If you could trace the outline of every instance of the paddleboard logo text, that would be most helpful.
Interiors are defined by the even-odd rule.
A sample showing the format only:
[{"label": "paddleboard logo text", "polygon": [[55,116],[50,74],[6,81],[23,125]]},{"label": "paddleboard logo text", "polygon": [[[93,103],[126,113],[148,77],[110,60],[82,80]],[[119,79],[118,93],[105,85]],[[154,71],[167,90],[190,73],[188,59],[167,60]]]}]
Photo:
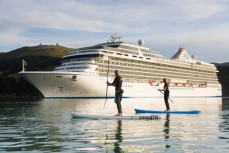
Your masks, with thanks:
[{"label": "paddleboard logo text", "polygon": [[141,116],[140,115],[139,120],[155,120],[160,119],[160,116],[156,115],[153,115],[149,116]]}]

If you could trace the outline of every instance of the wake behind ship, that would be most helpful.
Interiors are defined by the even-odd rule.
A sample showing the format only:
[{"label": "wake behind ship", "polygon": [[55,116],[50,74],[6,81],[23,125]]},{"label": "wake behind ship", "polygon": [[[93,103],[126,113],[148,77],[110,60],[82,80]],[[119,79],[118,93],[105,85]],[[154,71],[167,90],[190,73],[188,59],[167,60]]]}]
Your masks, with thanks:
[{"label": "wake behind ship", "polygon": [[[123,86],[124,92],[123,97],[159,97],[164,96],[157,90],[163,88],[163,78],[167,78],[169,80],[170,92],[171,97],[209,97],[222,96],[221,87],[217,77],[217,73],[218,71],[214,65],[196,59],[195,56],[190,56],[184,48],[180,48],[171,59],[164,58],[160,53],[151,50],[143,45],[143,41],[139,40],[137,45],[132,44],[120,41],[120,37],[112,36],[111,41],[92,46],[75,49],[68,53],[62,58],[60,66],[56,67],[54,71],[22,71],[18,74],[39,90],[46,98],[80,98],[84,97],[93,98],[101,98],[106,96],[106,83],[107,75],[110,82],[114,79],[114,70],[118,70],[123,79]],[[114,97],[114,88],[108,88],[108,97]],[[109,73],[108,70],[108,59],[109,61]]]}]

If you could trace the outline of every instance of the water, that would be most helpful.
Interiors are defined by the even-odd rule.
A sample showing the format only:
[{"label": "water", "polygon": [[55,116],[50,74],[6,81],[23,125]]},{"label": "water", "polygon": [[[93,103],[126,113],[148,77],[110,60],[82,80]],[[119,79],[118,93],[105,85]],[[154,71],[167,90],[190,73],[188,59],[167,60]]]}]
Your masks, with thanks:
[{"label": "water", "polygon": [[[193,115],[187,115],[173,114],[169,115],[163,114],[158,115],[163,119],[150,121],[140,120],[98,120],[76,119],[71,118],[70,112],[76,111],[80,113],[112,115],[117,113],[113,99],[108,99],[104,108],[104,99],[52,99],[30,100],[23,101],[19,100],[13,102],[8,100],[1,100],[0,105],[0,152],[65,152],[81,152],[85,153],[96,152],[106,153],[119,152],[132,152],[136,153],[147,152],[173,152],[177,153],[186,152],[229,152],[229,99],[225,98],[173,98],[174,104],[170,102],[171,110],[201,110],[201,114]],[[148,98],[144,99],[125,99],[122,102],[124,115],[135,115],[133,109],[138,108],[147,109],[164,110],[165,106],[162,98],[155,98],[153,99]]]}]

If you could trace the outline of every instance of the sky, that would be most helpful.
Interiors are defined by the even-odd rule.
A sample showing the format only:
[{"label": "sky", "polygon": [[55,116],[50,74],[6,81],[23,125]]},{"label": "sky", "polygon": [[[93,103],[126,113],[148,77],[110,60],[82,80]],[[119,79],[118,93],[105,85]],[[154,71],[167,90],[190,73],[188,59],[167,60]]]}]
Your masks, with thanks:
[{"label": "sky", "polygon": [[167,58],[171,58],[177,51],[180,47],[185,48],[190,55],[196,55],[197,59],[208,62],[219,62],[217,63],[229,62],[229,0],[0,0],[0,52],[7,52],[25,46],[35,46],[40,44],[47,45],[54,45],[57,43],[62,46],[74,48],[95,45],[110,40],[110,36],[116,33],[122,38],[121,40],[135,44],[141,39],[144,40],[144,46],[160,53]]}]

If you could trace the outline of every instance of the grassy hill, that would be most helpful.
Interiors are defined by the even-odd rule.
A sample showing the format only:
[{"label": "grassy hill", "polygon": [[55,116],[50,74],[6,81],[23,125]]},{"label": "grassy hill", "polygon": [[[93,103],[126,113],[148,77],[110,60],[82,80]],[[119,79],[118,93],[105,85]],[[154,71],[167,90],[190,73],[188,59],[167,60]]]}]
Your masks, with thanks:
[{"label": "grassy hill", "polygon": [[0,72],[4,71],[5,72],[16,72],[14,73],[21,71],[22,60],[24,59],[27,63],[27,69],[30,70],[52,70],[58,65],[61,58],[64,55],[72,49],[61,46],[56,45],[40,45],[38,46],[28,47],[24,47],[5,53],[1,53],[0,56]]},{"label": "grassy hill", "polygon": [[38,46],[28,47],[24,47],[14,50],[13,50],[9,52],[0,54],[0,59],[9,59],[22,57],[31,56],[50,56],[60,58],[65,54],[71,50],[71,48],[67,48],[62,46],[56,45],[40,45]]},{"label": "grassy hill", "polygon": [[22,60],[25,60],[27,63],[27,70],[32,71],[40,70],[43,71],[52,71],[56,66],[60,65],[60,60],[65,54],[71,50],[73,49],[57,45],[40,45],[38,46],[28,47],[24,47],[5,53],[0,53],[0,87],[1,85],[0,92],[0,96],[4,96],[8,95],[13,96],[23,96],[21,97],[27,96],[31,97],[36,96],[40,97],[42,96],[40,92],[32,86],[20,78],[17,74],[19,72],[22,70]]},{"label": "grassy hill", "polygon": [[224,63],[220,64],[214,63],[219,71],[218,76],[219,82],[221,83],[222,87],[222,92],[223,96],[229,96],[229,63]]}]

